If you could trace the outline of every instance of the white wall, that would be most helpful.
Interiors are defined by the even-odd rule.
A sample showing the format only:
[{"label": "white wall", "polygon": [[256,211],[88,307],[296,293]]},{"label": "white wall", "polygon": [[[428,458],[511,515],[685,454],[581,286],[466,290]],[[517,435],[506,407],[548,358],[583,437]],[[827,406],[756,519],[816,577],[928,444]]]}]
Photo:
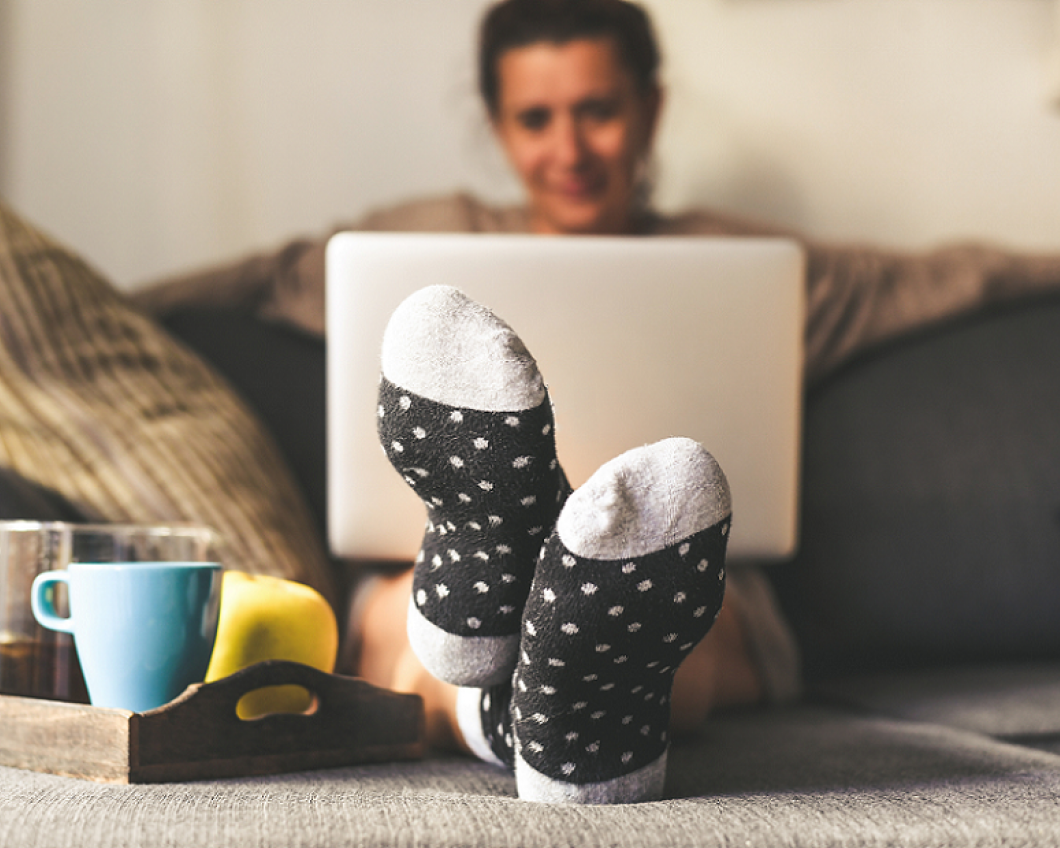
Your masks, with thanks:
[{"label": "white wall", "polygon": [[[1047,77],[1054,48],[1053,3],[1042,0],[734,0],[711,2],[658,2],[656,6],[672,56],[671,85],[680,96],[665,149],[675,169],[688,178],[685,191],[670,183],[668,199],[710,202],[787,222],[824,236],[862,238],[914,245],[970,234],[993,237],[1027,247],[1060,248],[1060,114],[1051,103]],[[706,140],[699,150],[689,142],[699,134]]]},{"label": "white wall", "polygon": [[[472,51],[480,0],[0,0],[0,192],[19,210],[80,250],[122,286],[274,244],[290,235],[320,232],[394,199],[466,187],[497,200],[519,196],[489,138],[474,95]],[[917,246],[957,237],[984,237],[1031,249],[1060,249],[1060,113],[1051,103],[1048,75],[1055,49],[1054,0],[648,0],[667,51],[670,96],[660,144],[659,205],[705,204],[776,221],[820,236]]]}]

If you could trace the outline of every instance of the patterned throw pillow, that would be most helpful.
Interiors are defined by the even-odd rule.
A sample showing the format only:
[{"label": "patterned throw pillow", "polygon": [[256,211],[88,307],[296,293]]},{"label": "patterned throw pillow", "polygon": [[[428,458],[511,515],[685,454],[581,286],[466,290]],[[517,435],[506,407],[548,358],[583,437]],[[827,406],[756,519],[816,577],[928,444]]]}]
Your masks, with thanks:
[{"label": "patterned throw pillow", "polygon": [[0,466],[61,495],[89,518],[111,522],[151,523],[185,521],[210,525],[223,536],[222,553],[226,567],[257,573],[267,573],[307,583],[335,601],[331,568],[302,496],[269,435],[233,391],[207,365],[134,308],[83,261],[29,225],[0,202]]}]

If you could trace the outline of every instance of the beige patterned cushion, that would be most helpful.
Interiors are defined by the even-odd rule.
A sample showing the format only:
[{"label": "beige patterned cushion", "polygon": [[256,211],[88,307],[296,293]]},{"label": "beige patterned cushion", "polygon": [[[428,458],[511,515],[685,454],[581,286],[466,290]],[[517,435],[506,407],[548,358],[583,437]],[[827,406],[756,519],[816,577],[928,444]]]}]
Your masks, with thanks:
[{"label": "beige patterned cushion", "polygon": [[0,465],[60,493],[87,515],[105,521],[147,523],[183,520],[207,524],[222,534],[225,566],[250,572],[269,573],[311,584],[334,600],[330,567],[301,495],[269,436],[244,404],[208,366],[135,309],[83,261],[29,225],[0,202]]}]

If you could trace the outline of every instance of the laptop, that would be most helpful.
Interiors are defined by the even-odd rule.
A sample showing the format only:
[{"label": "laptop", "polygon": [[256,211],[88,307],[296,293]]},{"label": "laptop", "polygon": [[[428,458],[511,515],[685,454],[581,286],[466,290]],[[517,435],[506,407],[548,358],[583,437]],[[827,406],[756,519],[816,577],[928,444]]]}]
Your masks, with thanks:
[{"label": "laptop", "polygon": [[790,557],[797,543],[804,306],[804,257],[796,242],[782,239],[701,237],[644,238],[342,232],[331,238],[326,253],[328,530],[330,549],[336,557],[370,561],[412,560],[418,551],[426,520],[426,509],[383,455],[376,432],[381,339],[392,312],[408,295],[427,285],[448,283],[492,310],[515,330],[537,361],[554,405],[558,457],[573,487],[579,486],[602,464],[627,450],[673,436],[693,437],[717,458],[729,481],[734,505],[728,559],[767,562]]}]

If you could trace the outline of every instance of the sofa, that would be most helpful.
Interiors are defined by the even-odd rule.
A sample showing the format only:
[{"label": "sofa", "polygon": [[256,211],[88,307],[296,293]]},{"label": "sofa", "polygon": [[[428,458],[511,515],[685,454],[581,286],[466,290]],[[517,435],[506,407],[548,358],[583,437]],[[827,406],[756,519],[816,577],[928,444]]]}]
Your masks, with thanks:
[{"label": "sofa", "polygon": [[[670,755],[666,801],[607,807],[548,806],[519,801],[510,773],[466,757],[432,752],[422,760],[256,777],[151,785],[110,785],[0,767],[0,846],[11,846],[384,846],[824,846],[829,845],[996,846],[1060,845],[1060,297],[1042,297],[941,323],[864,354],[807,392],[805,411],[801,545],[794,560],[769,567],[773,587],[801,645],[806,692],[798,702],[719,712],[693,737],[676,740]],[[218,309],[175,311],[165,319],[167,331],[214,367],[267,427],[298,482],[321,535],[324,519],[323,347],[320,340],[242,313]]]}]

